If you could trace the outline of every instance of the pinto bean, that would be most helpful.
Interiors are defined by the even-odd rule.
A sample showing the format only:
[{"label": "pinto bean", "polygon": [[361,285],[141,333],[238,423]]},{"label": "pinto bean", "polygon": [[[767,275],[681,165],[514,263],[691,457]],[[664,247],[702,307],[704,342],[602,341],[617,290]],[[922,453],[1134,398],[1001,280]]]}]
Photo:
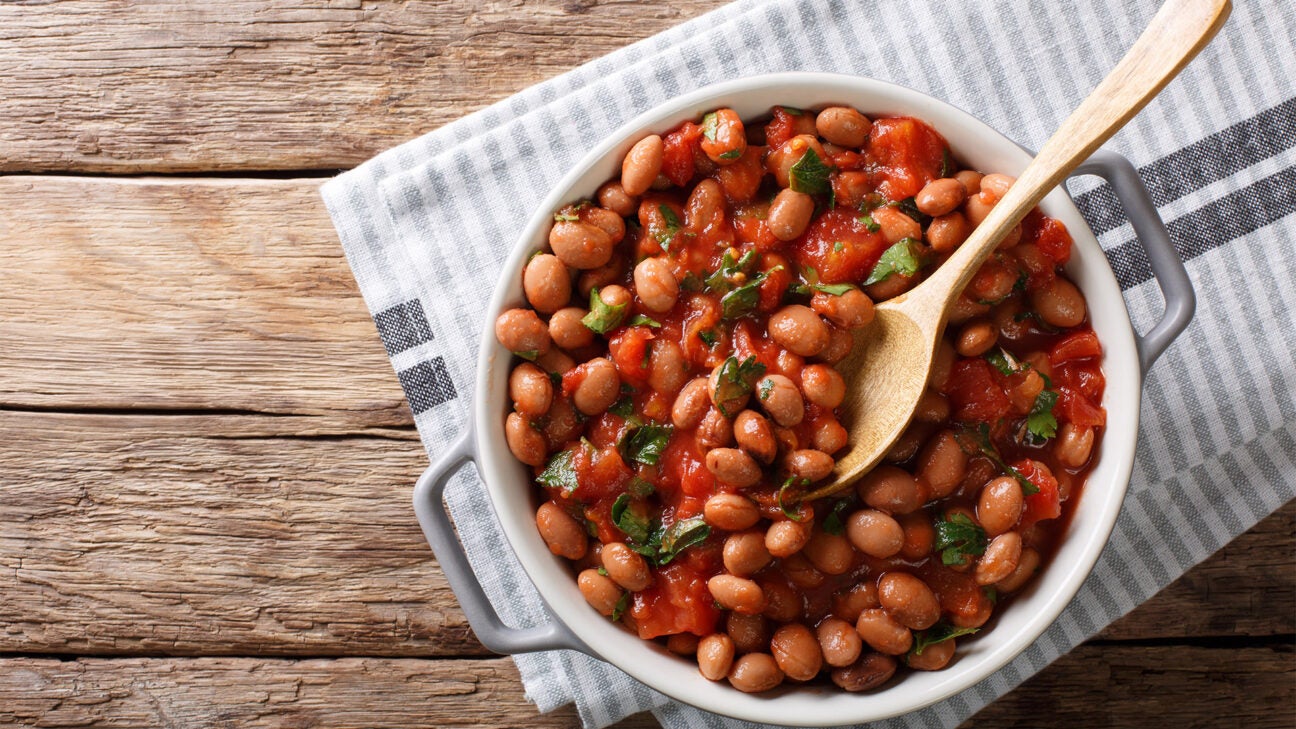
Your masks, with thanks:
[{"label": "pinto bean", "polygon": [[741,577],[748,577],[758,572],[771,562],[772,558],[765,546],[764,533],[757,530],[732,534],[725,540],[722,554],[725,568],[730,574]]},{"label": "pinto bean", "polygon": [[977,520],[985,530],[988,536],[995,537],[1012,529],[1020,520],[1024,503],[1024,496],[1020,485],[1014,478],[1005,476],[992,479],[982,488],[976,510]]},{"label": "pinto bean", "polygon": [[713,633],[703,638],[699,641],[696,654],[700,672],[706,678],[713,681],[718,681],[726,676],[732,666],[735,655],[735,647],[734,642],[730,636],[724,633]]},{"label": "pinto bean", "polygon": [[914,630],[923,630],[932,626],[940,619],[941,607],[933,591],[923,580],[911,574],[903,572],[888,572],[878,582],[879,600],[883,609],[899,623]]},{"label": "pinto bean", "polygon": [[554,224],[550,231],[548,240],[554,255],[563,263],[572,268],[579,269],[596,269],[608,263],[612,256],[615,245],[611,236],[601,228],[593,224],[581,221],[559,221]]},{"label": "pinto bean", "polygon": [[729,108],[722,108],[705,116],[703,127],[704,133],[699,146],[712,163],[723,166],[731,164],[741,158],[747,147],[746,135],[743,123],[737,112]]},{"label": "pinto bean", "polygon": [[1092,427],[1083,427],[1067,422],[1062,425],[1058,433],[1055,449],[1055,454],[1062,465],[1072,468],[1080,468],[1089,460],[1095,440],[1095,434]]},{"label": "pinto bean", "polygon": [[811,446],[815,449],[830,455],[837,452],[846,446],[848,442],[848,434],[845,428],[834,418],[830,416],[823,416],[815,421],[814,429],[811,435]]},{"label": "pinto bean", "polygon": [[751,580],[733,575],[721,574],[710,578],[707,583],[708,590],[716,601],[722,608],[745,614],[754,615],[761,613],[765,605],[765,600],[763,592],[758,584]]},{"label": "pinto bean", "polygon": [[571,440],[579,436],[583,428],[583,416],[577,413],[569,398],[556,396],[544,421],[542,429],[545,438],[550,447],[555,450],[562,447]]},{"label": "pinto bean", "polygon": [[820,353],[828,344],[829,332],[823,321],[813,309],[802,305],[792,304],[775,311],[768,319],[769,336],[782,347],[802,357],[811,357]]},{"label": "pinto bean", "polygon": [[709,498],[704,505],[704,518],[707,523],[716,528],[728,531],[740,531],[754,526],[760,520],[760,512],[756,504],[746,497],[739,494],[721,493]]},{"label": "pinto bean", "polygon": [[697,427],[695,437],[698,448],[705,452],[713,449],[729,447],[733,441],[733,427],[731,422],[721,414],[719,410],[712,406],[706,413]]},{"label": "pinto bean", "polygon": [[969,223],[974,228],[980,225],[988,215],[994,204],[986,200],[979,194],[971,194],[967,199],[964,204],[962,211]]},{"label": "pinto bean", "polygon": [[768,375],[757,383],[755,390],[757,394],[757,401],[774,422],[785,427],[791,427],[799,424],[804,419],[804,403],[800,392],[791,379],[782,375]]},{"label": "pinto bean", "polygon": [[775,197],[768,210],[766,221],[768,228],[775,238],[782,241],[791,241],[802,235],[808,226],[815,209],[815,201],[810,195],[787,188],[780,191]]},{"label": "pinto bean", "polygon": [[618,181],[611,181],[601,186],[596,194],[599,205],[616,213],[622,217],[629,217],[635,214],[638,206],[638,201],[635,196],[629,195]]},{"label": "pinto bean", "polygon": [[607,358],[596,358],[582,365],[585,369],[585,375],[576,388],[572,397],[574,404],[579,411],[586,415],[597,415],[602,413],[616,401],[620,394],[620,378],[614,364]]},{"label": "pinto bean", "polygon": [[973,196],[980,192],[980,186],[983,175],[975,170],[964,170],[957,173],[954,177],[964,186],[967,196]]},{"label": "pinto bean", "polygon": [[853,626],[864,610],[879,607],[876,586],[871,578],[857,584],[844,592],[837,593],[833,599],[833,616],[848,622]]},{"label": "pinto bean", "polygon": [[899,516],[897,520],[904,532],[904,541],[900,551],[901,556],[905,559],[913,561],[927,556],[932,550],[935,538],[935,531],[930,517],[922,511]]},{"label": "pinto bean", "polygon": [[993,204],[1002,199],[1017,178],[1001,173],[992,173],[983,176],[980,181],[980,193],[985,200]]},{"label": "pinto bean", "polygon": [[941,178],[928,183],[916,194],[914,202],[919,211],[929,216],[935,217],[947,214],[956,209],[962,204],[966,197],[967,193],[961,182],[954,178]]},{"label": "pinto bean", "polygon": [[942,498],[951,494],[959,486],[967,471],[968,456],[956,439],[954,432],[950,430],[942,430],[933,437],[920,455],[917,476],[926,483],[933,498]]},{"label": "pinto bean", "polygon": [[950,416],[950,405],[947,398],[936,390],[928,389],[923,394],[915,410],[915,418],[916,422],[933,423],[939,423],[945,421]]},{"label": "pinto bean", "polygon": [[797,619],[803,611],[802,596],[800,592],[783,579],[765,579],[758,582],[766,598],[766,607],[762,614],[771,620],[781,623],[790,622]]},{"label": "pinto bean", "polygon": [[895,658],[877,653],[869,653],[864,655],[855,663],[849,666],[834,669],[831,674],[832,681],[842,689],[851,692],[859,692],[876,688],[886,683],[894,674],[898,667]]},{"label": "pinto bean", "polygon": [[818,313],[838,327],[845,329],[856,329],[864,327],[871,323],[875,315],[873,301],[861,290],[852,288],[839,295],[830,294],[823,292],[816,292],[812,298],[811,307]]},{"label": "pinto bean", "polygon": [[684,217],[685,226],[690,230],[699,231],[712,226],[723,220],[726,202],[724,190],[718,181],[711,178],[706,178],[698,182],[690,194],[685,206]]},{"label": "pinto bean", "polygon": [[620,600],[623,593],[620,587],[609,577],[603,575],[594,569],[586,569],[578,575],[578,587],[588,603],[604,616],[611,616]]},{"label": "pinto bean", "polygon": [[833,365],[845,358],[851,351],[854,345],[854,337],[851,330],[838,328],[839,327],[829,325],[829,342],[816,358],[821,362]]},{"label": "pinto bean", "polygon": [[890,244],[894,244],[906,238],[920,240],[922,236],[922,231],[919,223],[897,208],[890,206],[883,206],[872,211],[871,216],[875,223],[880,227],[880,231],[885,240]]},{"label": "pinto bean", "polygon": [[747,693],[758,693],[770,690],[782,683],[784,676],[773,657],[763,653],[749,653],[738,658],[730,669],[728,680],[735,689]]},{"label": "pinto bean", "polygon": [[588,539],[584,530],[573,517],[552,502],[546,502],[538,508],[536,515],[537,529],[552,553],[574,561],[584,556],[588,548]]},{"label": "pinto bean", "polygon": [[871,509],[864,509],[854,513],[848,518],[846,526],[846,535],[855,548],[870,556],[881,559],[888,558],[900,552],[904,542],[904,532],[897,520],[884,512]]},{"label": "pinto bean", "polygon": [[833,106],[821,110],[814,121],[818,134],[830,143],[844,147],[852,147],[857,148],[863,146],[867,140],[872,124],[868,118],[853,108],[841,106]]},{"label": "pinto bean", "polygon": [[548,351],[551,344],[547,326],[539,319],[534,310],[515,308],[503,312],[495,321],[495,333],[498,342],[508,350],[515,353],[543,353]]},{"label": "pinto bean", "polygon": [[989,320],[977,318],[966,322],[960,329],[956,340],[955,349],[962,357],[978,357],[991,349],[997,342],[997,330]]},{"label": "pinto bean", "polygon": [[528,465],[539,466],[545,464],[547,453],[547,444],[542,434],[530,425],[527,419],[515,412],[509,414],[506,419],[505,428],[506,440],[510,450],[516,459]]},{"label": "pinto bean", "polygon": [[654,340],[650,355],[648,384],[654,391],[667,395],[672,395],[680,391],[689,378],[689,364],[681,347],[673,341],[666,339]]},{"label": "pinto bean", "polygon": [[808,150],[813,150],[820,159],[829,164],[828,157],[822,145],[813,134],[798,134],[785,142],[779,147],[772,150],[766,157],[766,167],[773,176],[781,189],[790,186],[790,172],[793,167],[804,158]]},{"label": "pinto bean", "polygon": [[706,454],[705,461],[706,467],[716,478],[725,483],[741,488],[749,487],[758,483],[762,475],[760,467],[747,453],[739,449],[731,448],[716,448],[711,450]]},{"label": "pinto bean", "polygon": [[519,414],[531,418],[542,417],[548,410],[553,400],[553,383],[548,374],[535,364],[523,363],[513,369],[509,378],[509,393],[515,409]]},{"label": "pinto bean", "polygon": [[917,510],[925,500],[925,495],[916,479],[909,473],[895,466],[883,465],[877,467],[863,478],[858,487],[860,498],[869,506],[896,514],[904,514]]},{"label": "pinto bean", "polygon": [[643,260],[635,267],[633,275],[636,291],[643,305],[651,311],[659,313],[667,312],[674,307],[679,293],[679,285],[669,263],[661,258],[650,257]]},{"label": "pinto bean", "polygon": [[596,206],[585,206],[577,212],[582,221],[590,224],[604,231],[609,237],[614,245],[621,242],[624,238],[626,229],[624,219],[618,214],[608,209]]},{"label": "pinto bean", "polygon": [[821,653],[826,664],[835,667],[848,666],[857,660],[862,650],[862,640],[851,623],[836,617],[829,617],[821,622],[816,631]]},{"label": "pinto bean", "polygon": [[732,611],[726,616],[725,630],[732,640],[738,653],[749,653],[764,650],[768,647],[770,636],[770,629],[768,620],[762,615],[756,614],[748,614]]},{"label": "pinto bean", "polygon": [[711,405],[710,397],[708,393],[708,380],[704,377],[698,377],[688,382],[680,391],[672,407],[672,422],[677,429],[686,430],[696,427],[706,414]]},{"label": "pinto bean", "polygon": [[577,290],[583,301],[587,301],[592,290],[596,288],[601,289],[618,281],[624,276],[627,264],[623,256],[614,254],[605,264],[596,268],[581,272],[577,279]]},{"label": "pinto bean", "polygon": [[594,332],[584,325],[582,319],[588,313],[585,309],[578,307],[565,307],[551,314],[548,326],[549,335],[553,343],[563,349],[571,351],[580,349],[593,343]]},{"label": "pinto bean", "polygon": [[604,545],[601,552],[602,564],[611,579],[623,588],[633,592],[644,590],[652,583],[652,574],[644,558],[622,542],[612,542]]},{"label": "pinto bean", "polygon": [[875,650],[888,655],[900,655],[906,653],[912,645],[912,634],[908,628],[897,621],[886,611],[880,608],[862,610],[855,626],[864,642]]},{"label": "pinto bean", "polygon": [[763,464],[772,463],[777,453],[778,445],[769,422],[766,418],[752,410],[743,410],[736,418],[733,425],[734,437],[738,445],[749,453],[754,459]]},{"label": "pinto bean", "polygon": [[1011,531],[999,535],[990,541],[983,554],[978,561],[975,570],[974,577],[978,585],[991,585],[1006,579],[1015,571],[1020,560],[1023,546],[1021,535],[1017,532]]},{"label": "pinto bean", "polygon": [[927,235],[928,244],[938,253],[948,253],[953,251],[965,241],[971,233],[972,226],[964,215],[956,210],[934,218],[928,226]]},{"label": "pinto bean", "polygon": [[823,658],[818,641],[808,627],[800,623],[791,623],[777,628],[771,640],[771,652],[780,670],[789,678],[799,681],[808,681],[818,674],[823,664]]},{"label": "pinto bean", "polygon": [[1077,326],[1085,320],[1086,308],[1084,298],[1076,286],[1066,279],[1058,277],[1049,284],[1031,293],[1030,297],[1033,307],[1047,324],[1055,327],[1066,328]]},{"label": "pinto bean", "polygon": [[838,575],[846,573],[854,564],[855,554],[850,542],[844,536],[831,534],[824,531],[814,531],[811,538],[803,548],[802,552],[815,568],[828,575]]},{"label": "pinto bean", "polygon": [[697,649],[699,642],[698,636],[690,633],[678,633],[669,636],[666,643],[667,650],[678,655],[685,656],[691,656],[696,654]]},{"label": "pinto bean", "polygon": [[643,194],[651,187],[661,170],[664,153],[663,139],[657,135],[649,135],[635,144],[627,154],[622,163],[621,187],[628,196],[637,197]]},{"label": "pinto bean", "polygon": [[533,257],[526,265],[523,275],[523,288],[527,299],[534,309],[543,313],[552,313],[568,304],[571,297],[571,277],[565,265],[555,255],[543,253]]},{"label": "pinto bean", "polygon": [[1023,549],[1017,566],[1009,576],[1001,580],[994,585],[999,592],[1006,594],[1018,591],[1034,574],[1040,565],[1041,557],[1038,551],[1033,548],[1028,547]]},{"label": "pinto bean", "polygon": [[914,651],[907,654],[906,659],[906,665],[913,669],[931,671],[939,670],[945,667],[951,660],[955,652],[955,640],[951,638],[924,647],[921,652]]},{"label": "pinto bean", "polygon": [[801,449],[789,453],[784,460],[784,468],[795,477],[806,479],[812,483],[823,479],[831,475],[834,464],[833,458],[825,453],[811,449]]},{"label": "pinto bean", "polygon": [[788,571],[787,558],[801,551],[809,541],[812,535],[812,529],[808,523],[789,520],[780,520],[770,525],[765,534],[765,544],[769,553],[775,557],[785,560],[784,567]]}]

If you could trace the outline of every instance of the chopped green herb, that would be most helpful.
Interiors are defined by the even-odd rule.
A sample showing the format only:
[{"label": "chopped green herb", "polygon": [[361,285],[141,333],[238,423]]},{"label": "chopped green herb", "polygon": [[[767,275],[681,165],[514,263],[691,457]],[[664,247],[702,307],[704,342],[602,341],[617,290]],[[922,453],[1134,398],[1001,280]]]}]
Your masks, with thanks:
[{"label": "chopped green herb", "polygon": [[835,241],[833,247],[833,252],[840,252],[844,250],[844,243],[841,241]]},{"label": "chopped green herb", "polygon": [[942,151],[942,163],[940,173],[940,178],[945,178],[952,177],[958,170],[949,149],[947,148]]},{"label": "chopped green herb", "polygon": [[766,379],[760,383],[758,396],[761,401],[765,401],[768,400],[773,391],[775,384],[772,379]]},{"label": "chopped green herb", "polygon": [[524,351],[513,352],[513,354],[528,361],[534,361],[539,355],[539,350],[528,350]]},{"label": "chopped green herb", "polygon": [[641,362],[641,367],[645,370],[649,368],[653,341],[649,340],[645,345],[644,353]]},{"label": "chopped green herb", "polygon": [[791,168],[789,172],[790,188],[795,191],[810,194],[820,194],[829,192],[831,188],[829,181],[831,168],[823,162],[812,147],[807,147],[805,153]]},{"label": "chopped green herb", "polygon": [[1022,488],[1024,495],[1031,495],[1039,492],[1039,488],[1019,471],[1006,463],[991,442],[989,435],[989,426],[985,423],[978,423],[976,429],[966,425],[960,429],[960,444],[966,452],[970,452],[963,440],[971,440],[975,446],[975,450],[989,459],[1006,475],[1012,476]]},{"label": "chopped green herb", "polygon": [[716,344],[718,340],[716,333],[712,330],[702,330],[697,333],[699,338],[706,344],[708,348],[713,348]]},{"label": "chopped green herb", "polygon": [[893,274],[910,275],[917,273],[922,266],[922,250],[918,241],[911,238],[904,238],[885,250],[864,284],[869,285],[883,281]]},{"label": "chopped green herb", "polygon": [[632,503],[630,494],[621,494],[614,503],[611,512],[611,517],[614,525],[627,535],[629,539],[638,544],[645,544],[651,535],[652,527],[648,519],[636,510],[630,508]]},{"label": "chopped green herb", "polygon": [[634,476],[627,485],[627,491],[631,496],[644,497],[648,496],[655,492],[655,488],[652,483],[638,476]]},{"label": "chopped green herb", "polygon": [[703,280],[695,273],[690,270],[680,282],[680,286],[681,290],[692,292],[698,292],[702,291],[704,284]]},{"label": "chopped green herb", "polygon": [[705,115],[702,120],[701,128],[703,136],[709,141],[716,142],[718,122],[718,117],[716,113],[712,112]]},{"label": "chopped green herb", "polygon": [[[808,479],[790,476],[782,484],[777,495],[777,502],[784,515],[790,520],[798,522],[804,521],[806,514],[801,508],[801,492],[809,483]],[[790,508],[787,499],[796,499]]]},{"label": "chopped green herb", "polygon": [[561,387],[562,383],[562,375],[557,372],[547,372],[553,386],[557,387]]},{"label": "chopped green herb", "polygon": [[630,302],[617,305],[608,305],[599,297],[599,288],[592,288],[590,295],[590,311],[581,320],[586,327],[599,334],[604,334],[620,326],[624,318]]},{"label": "chopped green herb", "polygon": [[996,589],[992,586],[985,586],[983,589],[983,593],[992,604],[996,604],[999,600],[999,595]]},{"label": "chopped green herb", "polygon": [[646,326],[654,328],[661,328],[661,323],[643,314],[636,314],[631,319],[629,325],[632,326]]},{"label": "chopped green herb", "polygon": [[863,214],[856,219],[870,232],[873,233],[880,231],[880,225],[874,221],[871,215],[867,214]]},{"label": "chopped green herb", "polygon": [[1059,396],[1056,391],[1045,389],[1038,394],[1031,410],[1027,417],[1027,428],[1031,435],[1041,441],[1055,436],[1058,424],[1053,412]]},{"label": "chopped green herb", "polygon": [[553,217],[555,222],[575,222],[580,220],[578,215],[555,213]]},{"label": "chopped green herb", "polygon": [[632,398],[628,395],[624,395],[608,408],[608,412],[624,418],[630,418],[634,413],[634,404]]},{"label": "chopped green herb", "polygon": [[935,542],[935,549],[941,552],[942,562],[946,565],[966,565],[968,556],[978,556],[984,553],[987,543],[987,538],[984,530],[963,513],[955,513],[950,517],[937,522],[935,526],[936,537]]},{"label": "chopped green herb", "polygon": [[670,246],[676,235],[684,225],[673,209],[664,203],[658,205],[658,209],[666,224],[664,229],[656,233],[654,237],[665,252],[669,252]]},{"label": "chopped green herb", "polygon": [[743,150],[739,149],[735,149],[725,152],[719,155],[719,159],[726,160],[726,161],[739,159],[743,155]]},{"label": "chopped green herb", "polygon": [[796,299],[811,296],[812,292],[811,288],[806,284],[799,280],[794,280],[789,283],[789,287],[785,290],[783,299],[785,303],[790,299]]},{"label": "chopped green herb", "polygon": [[615,622],[620,620],[625,611],[629,606],[630,592],[623,592],[613,609],[610,619]]},{"label": "chopped green herb", "polygon": [[777,108],[780,108],[786,113],[793,116],[801,116],[805,113],[801,109],[793,107],[785,106],[781,106]]},{"label": "chopped green herb", "polygon": [[1001,373],[1005,375],[1011,375],[1019,371],[1019,364],[1015,358],[1005,350],[1001,348],[996,348],[983,355],[985,359]]},{"label": "chopped green herb", "polygon": [[958,637],[977,633],[980,628],[967,628],[957,627],[942,621],[928,629],[914,633],[914,643],[910,653],[914,655],[921,655],[922,651],[929,646]]},{"label": "chopped green herb", "polygon": [[709,537],[711,529],[702,516],[697,516],[674,522],[662,535],[660,541],[660,546],[656,562],[659,566],[667,564],[685,549],[700,543]]},{"label": "chopped green herb", "polygon": [[567,492],[575,490],[579,484],[574,464],[574,451],[569,449],[561,451],[551,456],[543,470],[535,479],[540,483],[551,488],[560,488]]},{"label": "chopped green herb", "polygon": [[853,284],[841,283],[839,284],[814,284],[811,288],[817,291],[836,296],[840,296],[856,288]]},{"label": "chopped green herb", "polygon": [[838,499],[833,505],[827,516],[824,518],[823,525],[824,531],[835,536],[841,536],[844,532],[844,526],[841,515],[853,502],[852,499]]},{"label": "chopped green herb", "polygon": [[723,254],[720,267],[713,273],[706,277],[705,284],[707,290],[717,293],[725,293],[734,288],[734,281],[741,275],[746,276],[751,268],[756,262],[757,253],[751,249],[736,261],[728,250]]},{"label": "chopped green herb", "polygon": [[783,269],[780,264],[767,271],[753,277],[746,283],[730,291],[721,298],[722,318],[729,320],[736,319],[749,314],[756,309],[760,299],[760,287],[768,276],[775,271]]},{"label": "chopped green herb", "polygon": [[920,212],[918,208],[914,197],[909,197],[891,204],[924,227],[930,221],[930,217]]},{"label": "chopped green herb", "polygon": [[602,575],[603,576],[608,576],[608,573],[605,567],[600,566],[597,570],[598,574]]},{"label": "chopped green herb", "polygon": [[735,401],[752,392],[753,386],[765,373],[766,367],[757,361],[754,355],[740,362],[732,355],[721,365],[713,398],[723,415],[730,418],[730,413],[726,412],[725,404]]},{"label": "chopped green herb", "polygon": [[647,465],[656,465],[669,442],[671,436],[673,432],[673,426],[648,424],[627,431],[618,445],[627,459]]}]

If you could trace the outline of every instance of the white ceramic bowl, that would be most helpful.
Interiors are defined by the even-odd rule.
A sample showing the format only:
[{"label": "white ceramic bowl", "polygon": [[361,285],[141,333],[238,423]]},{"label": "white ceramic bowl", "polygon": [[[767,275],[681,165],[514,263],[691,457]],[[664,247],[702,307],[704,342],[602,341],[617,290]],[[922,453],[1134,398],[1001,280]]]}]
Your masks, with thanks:
[{"label": "white ceramic bowl", "polygon": [[501,311],[522,304],[521,272],[529,254],[545,247],[553,213],[562,204],[593,196],[600,183],[618,176],[622,157],[634,142],[650,133],[663,133],[716,107],[732,107],[746,120],[767,114],[774,105],[814,108],[832,104],[848,104],[871,116],[903,114],[924,119],[947,139],[959,160],[975,169],[1018,175],[1030,161],[1027,152],[973,116],[921,93],[880,81],[831,74],[791,73],[745,78],[719,84],[676,98],[630,122],[594,149],[546,196],[520,237],[500,276],[483,329],[473,415],[477,464],[508,541],[555,617],[599,656],[655,690],[689,704],[732,717],[786,726],[828,726],[872,721],[917,710],[970,687],[1002,667],[1032,643],[1066,607],[1090,572],[1112,529],[1127,488],[1135,448],[1142,372],[1134,335],[1116,279],[1090,229],[1062,189],[1053,191],[1042,203],[1043,212],[1065,223],[1076,244],[1066,272],[1086,294],[1093,326],[1104,346],[1106,427],[1098,456],[1058,551],[1031,586],[1013,600],[976,639],[961,644],[955,661],[943,671],[903,673],[881,690],[855,694],[828,687],[785,685],[771,692],[752,696],[700,676],[694,663],[639,638],[596,613],[581,596],[569,564],[549,552],[533,521],[538,498],[526,469],[510,455],[504,435],[510,355],[494,342],[492,321]]}]

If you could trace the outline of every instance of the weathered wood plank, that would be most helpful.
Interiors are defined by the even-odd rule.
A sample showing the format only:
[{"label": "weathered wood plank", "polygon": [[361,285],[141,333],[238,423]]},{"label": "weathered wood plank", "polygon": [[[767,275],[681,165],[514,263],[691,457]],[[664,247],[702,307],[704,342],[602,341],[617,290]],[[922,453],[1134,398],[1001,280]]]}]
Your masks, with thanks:
[{"label": "weathered wood plank", "polygon": [[[524,700],[514,665],[506,659],[448,660],[387,659],[275,660],[252,658],[143,658],[56,660],[33,658],[0,658],[0,724],[24,726],[200,727],[366,726],[371,727],[569,727],[577,723],[570,707],[542,716]],[[1089,727],[1218,727],[1223,716],[1228,726],[1289,727],[1296,690],[1296,656],[1287,645],[1226,650],[1186,646],[1085,646],[1067,655],[1020,688],[986,708],[963,726],[1030,727],[1058,723]],[[641,714],[617,725],[621,729],[658,726],[650,715]]]},{"label": "weathered wood plank", "polygon": [[0,223],[0,341],[0,408],[220,410],[312,415],[358,428],[410,424],[410,414],[317,193],[318,180],[272,181],[208,179],[135,180],[0,176],[5,213]]},{"label": "weathered wood plank", "polygon": [[545,0],[413,3],[384,0],[242,0],[180,5],[143,0],[66,0],[0,4],[0,171],[102,171],[118,173],[174,171],[322,169],[350,167],[385,149],[560,73],[724,4],[728,0],[665,0],[649,3],[585,0]]},{"label": "weathered wood plank", "polygon": [[[388,431],[389,437],[347,436],[345,426],[329,429],[310,417],[89,415],[0,412],[0,483],[5,484],[0,525],[0,652],[127,655],[141,653],[179,655],[469,655],[482,653],[417,528],[409,502],[410,487],[426,460],[411,430]],[[1193,571],[1177,587],[1158,595],[1104,636],[1111,639],[1290,634],[1296,570],[1291,569],[1294,503]]]},{"label": "weathered wood plank", "polygon": [[[361,727],[403,729],[455,727],[495,728],[530,727],[568,728],[579,725],[573,708],[568,706],[543,716],[525,699],[515,666],[505,658],[469,660],[361,659],[272,660],[241,658],[167,659],[81,659],[74,661],[0,658],[0,725],[23,727],[111,726],[116,729],[310,727]],[[640,729],[658,726],[648,714],[618,724],[619,729]]]}]

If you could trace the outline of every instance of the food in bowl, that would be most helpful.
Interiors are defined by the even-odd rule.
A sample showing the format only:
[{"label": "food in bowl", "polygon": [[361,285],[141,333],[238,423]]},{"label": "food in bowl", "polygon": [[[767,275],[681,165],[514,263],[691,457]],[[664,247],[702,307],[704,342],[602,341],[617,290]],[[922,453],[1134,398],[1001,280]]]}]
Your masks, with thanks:
[{"label": "food in bowl", "polygon": [[850,692],[886,684],[899,669],[938,670],[953,661],[957,641],[982,629],[1002,602],[1025,586],[1056,544],[1104,429],[1102,347],[1088,323],[1084,297],[1062,272],[1072,244],[1064,225],[1033,210],[980,269],[953,308],[928,389],[909,428],[881,464],[845,494],[809,501],[801,498],[829,476],[849,434],[839,418],[847,381],[835,368],[873,317],[873,303],[908,291],[958,247],[1014,181],[1005,175],[961,170],[941,134],[914,117],[874,118],[840,105],[815,112],[775,106],[768,121],[748,124],[727,108],[637,141],[624,158],[621,177],[600,187],[595,197],[556,210],[547,250],[534,253],[522,273],[527,305],[501,313],[494,328],[499,343],[522,359],[510,374],[506,439],[515,458],[532,467],[540,502],[535,524],[550,550],[575,564],[579,589],[593,608],[641,636],[696,658],[701,674],[751,693],[825,677]]}]

